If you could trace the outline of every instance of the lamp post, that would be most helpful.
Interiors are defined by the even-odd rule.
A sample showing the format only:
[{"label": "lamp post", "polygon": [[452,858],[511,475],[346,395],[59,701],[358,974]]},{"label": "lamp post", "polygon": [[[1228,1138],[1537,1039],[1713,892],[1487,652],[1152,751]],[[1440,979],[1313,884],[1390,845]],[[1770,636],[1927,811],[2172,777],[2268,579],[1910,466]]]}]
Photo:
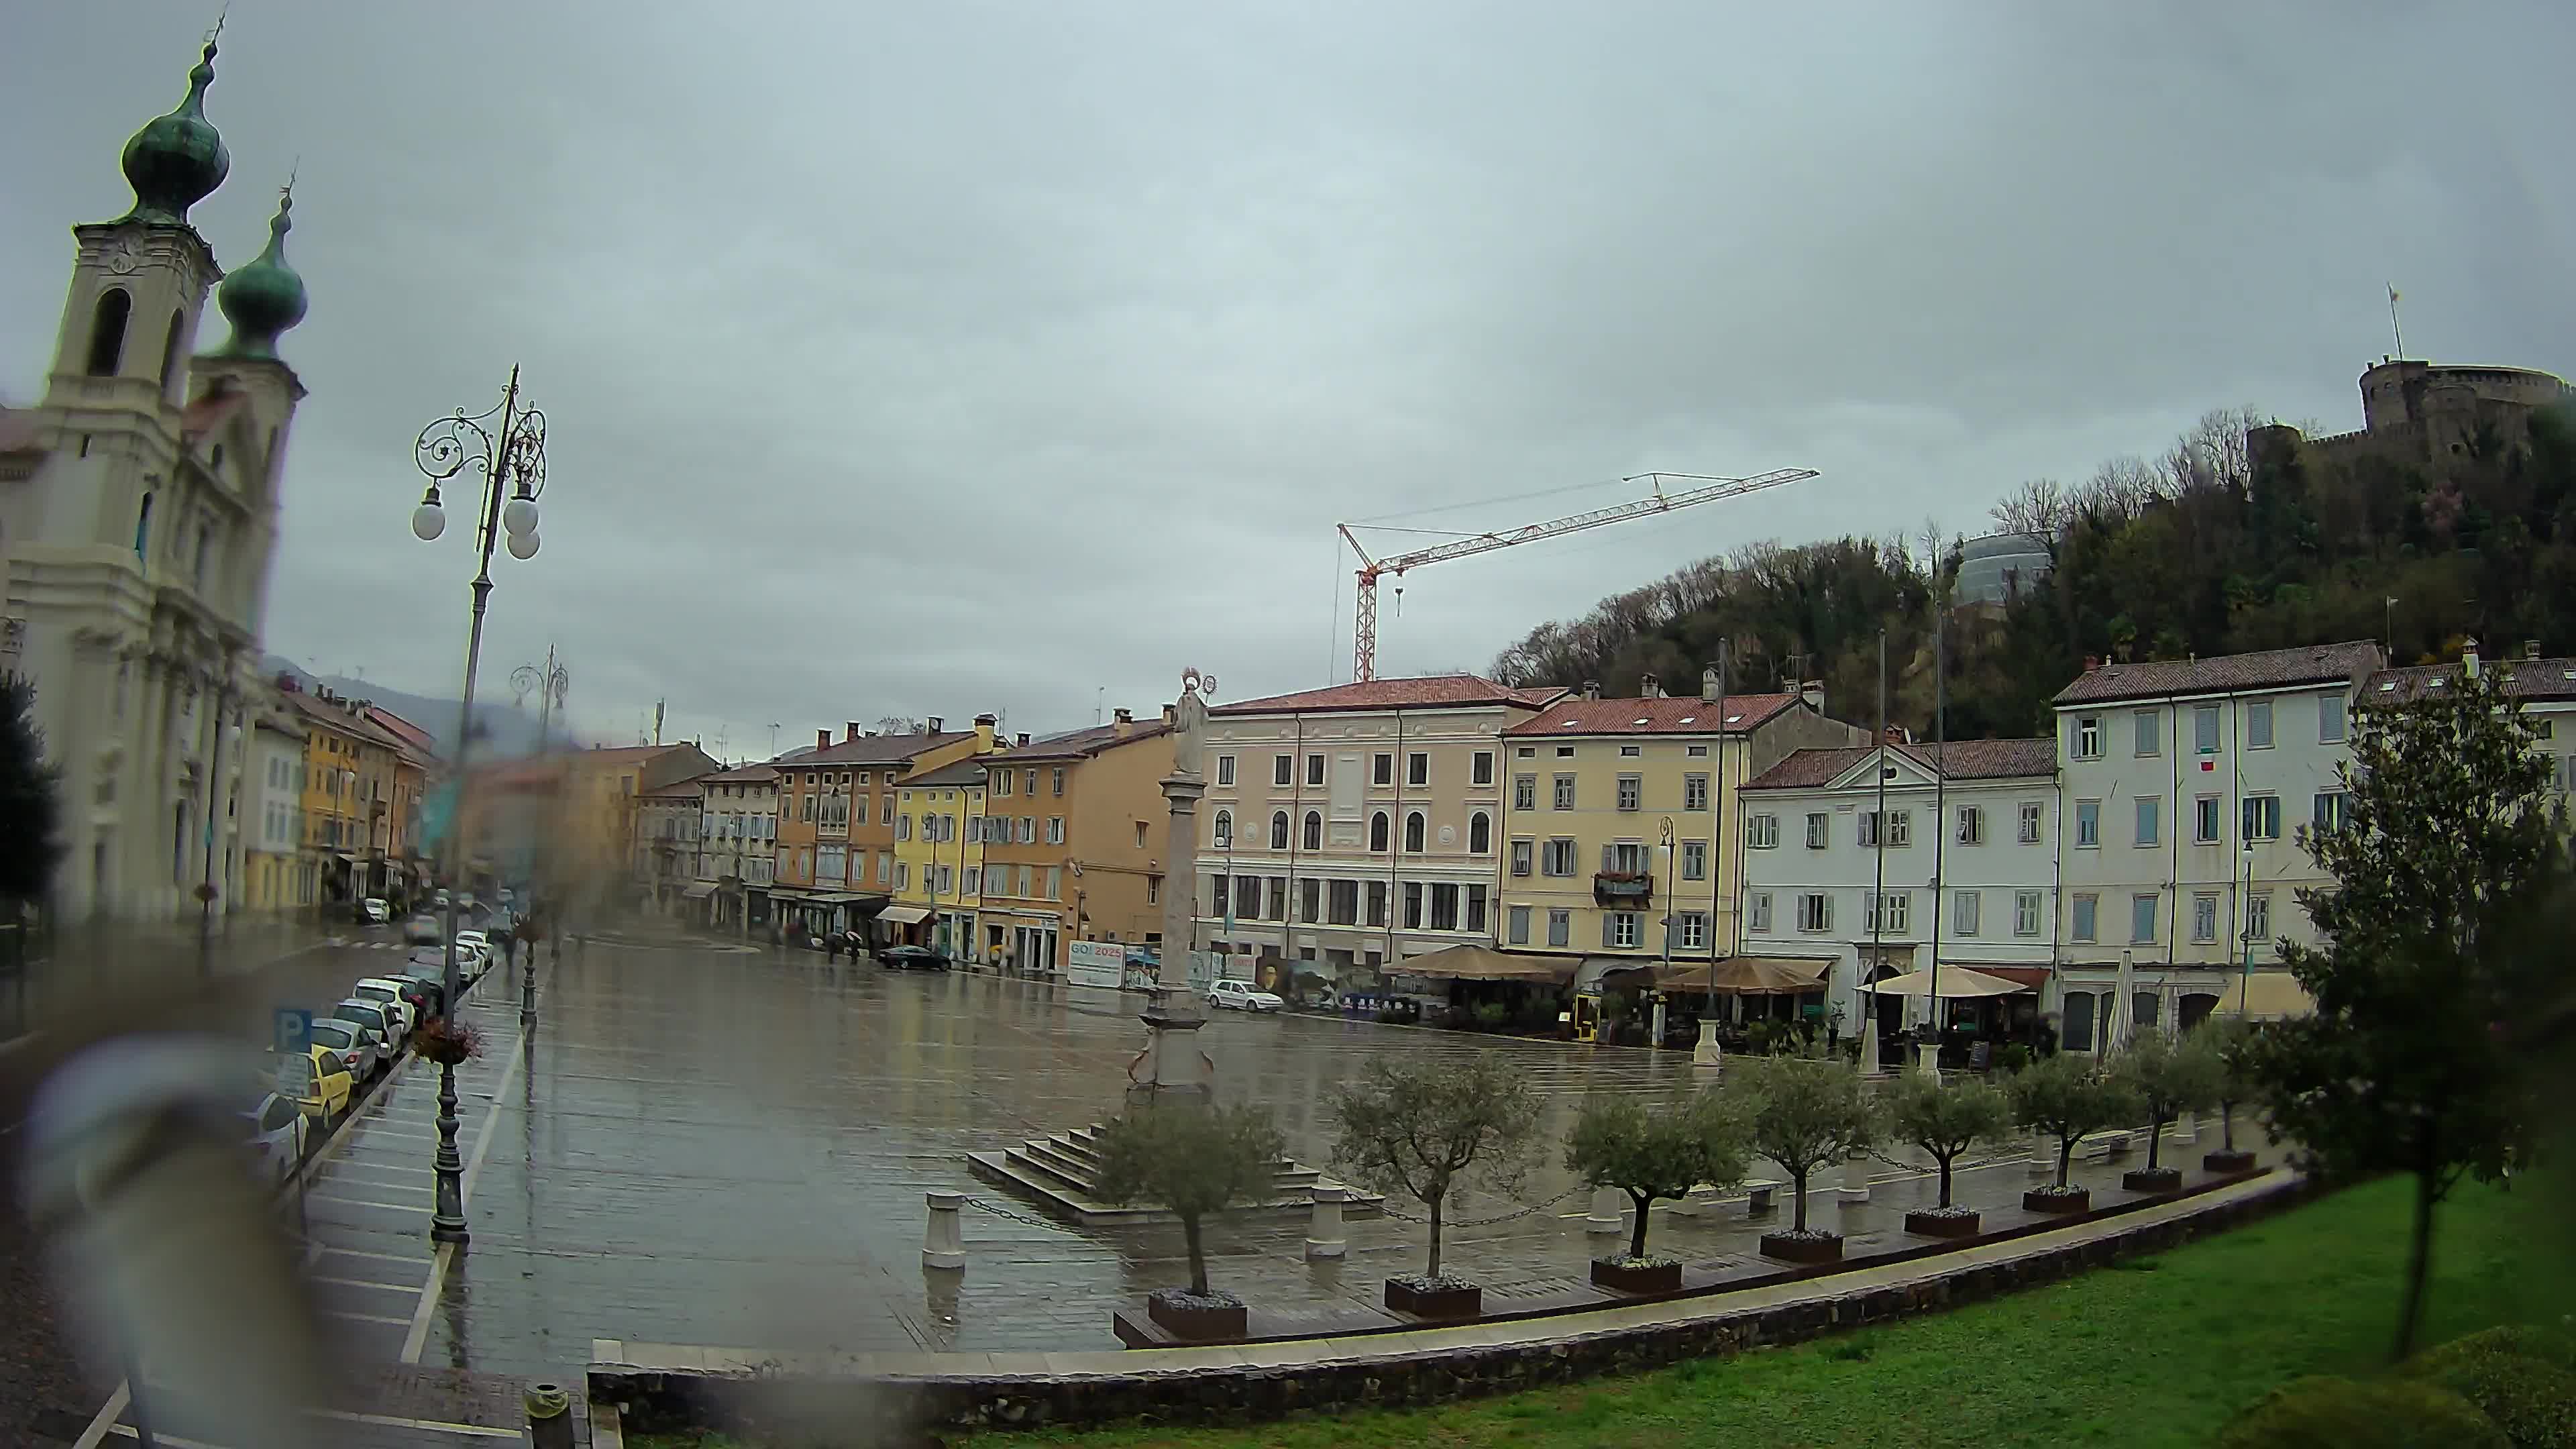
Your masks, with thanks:
[{"label": "lamp post", "polygon": [[2251,910],[2251,893],[2255,856],[2251,840],[2242,844],[2243,880],[2239,906],[2241,950],[2239,1018],[2249,1011],[2251,956],[2255,940]]},{"label": "lamp post", "polygon": [[[504,541],[511,556],[524,561],[538,553],[538,498],[544,489],[545,414],[520,402],[518,368],[514,366],[498,407],[472,416],[460,409],[423,427],[415,442],[415,464],[430,481],[410,521],[415,536],[426,543],[440,538],[445,526],[440,485],[469,471],[480,473],[483,491],[476,517],[477,572],[470,584],[471,609],[467,655],[454,757],[461,817],[472,739],[472,714],[494,547]],[[456,1139],[459,1124],[453,1062],[440,1064],[432,1238],[462,1245],[469,1237],[462,1204],[462,1163]],[[441,862],[450,897],[444,923],[443,976],[445,1009],[454,1012],[458,994],[456,936],[460,882],[457,857],[461,842],[452,829]]]},{"label": "lamp post", "polygon": [[[1660,922],[1662,929],[1661,959],[1652,1028],[1652,1047],[1659,1050],[1663,1047],[1666,1007],[1662,984],[1671,974],[1673,937],[1678,921],[1675,881],[1677,851],[1675,825],[1669,816],[1660,820],[1658,852],[1667,868],[1667,888]],[[1713,982],[1714,964],[1712,960],[1711,975]],[[1647,878],[1651,889],[1651,872]]]}]

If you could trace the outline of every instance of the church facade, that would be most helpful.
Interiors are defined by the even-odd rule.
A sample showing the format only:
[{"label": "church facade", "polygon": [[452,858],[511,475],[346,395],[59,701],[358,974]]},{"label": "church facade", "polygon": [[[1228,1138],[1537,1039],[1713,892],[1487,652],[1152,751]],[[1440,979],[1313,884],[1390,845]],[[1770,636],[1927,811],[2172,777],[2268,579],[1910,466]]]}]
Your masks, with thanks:
[{"label": "church facade", "polygon": [[[260,630],[277,532],[284,459],[303,386],[276,346],[305,313],[305,286],[284,258],[292,198],[281,199],[264,252],[228,275],[187,213],[225,180],[230,160],[205,108],[217,48],[209,41],[178,108],[145,124],[121,152],[135,205],[117,220],[75,226],[76,256],[43,398],[35,408],[0,411],[0,568],[5,568],[5,667],[32,682],[47,755],[60,771],[62,857],[51,903],[59,919],[164,919],[196,913],[209,885],[218,909],[230,909],[244,888],[243,849],[257,846],[258,824],[242,811],[246,724],[261,715]],[[223,345],[200,351],[200,325],[211,294],[230,328]]]}]

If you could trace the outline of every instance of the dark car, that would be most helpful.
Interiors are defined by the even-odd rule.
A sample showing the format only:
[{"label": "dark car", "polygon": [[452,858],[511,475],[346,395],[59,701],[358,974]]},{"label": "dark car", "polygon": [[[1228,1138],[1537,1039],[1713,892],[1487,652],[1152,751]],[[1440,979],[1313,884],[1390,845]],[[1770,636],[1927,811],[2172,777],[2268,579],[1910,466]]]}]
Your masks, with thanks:
[{"label": "dark car", "polygon": [[443,983],[437,976],[427,974],[415,969],[390,979],[403,981],[416,987],[425,1017],[443,1016],[445,1012],[445,996]]},{"label": "dark car", "polygon": [[901,945],[883,949],[876,953],[876,958],[882,967],[899,970],[948,970],[951,964],[950,959],[936,948],[910,945]]}]

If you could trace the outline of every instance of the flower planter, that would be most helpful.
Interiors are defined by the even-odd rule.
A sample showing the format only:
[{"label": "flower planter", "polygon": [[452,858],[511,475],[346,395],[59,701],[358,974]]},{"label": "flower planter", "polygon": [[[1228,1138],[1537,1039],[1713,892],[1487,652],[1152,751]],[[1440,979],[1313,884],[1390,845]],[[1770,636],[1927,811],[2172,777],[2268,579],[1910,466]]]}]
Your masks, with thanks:
[{"label": "flower planter", "polygon": [[1384,1283],[1383,1305],[1390,1311],[1432,1318],[1472,1318],[1481,1313],[1481,1286],[1452,1278],[1429,1279],[1416,1276],[1388,1278]]},{"label": "flower planter", "polygon": [[1152,1320],[1178,1337],[1201,1340],[1240,1339],[1248,1335],[1247,1305],[1230,1294],[1218,1293],[1202,1297],[1180,1290],[1159,1290],[1148,1297],[1147,1310]]},{"label": "flower planter", "polygon": [[1591,1281],[1597,1286],[1628,1293],[1661,1293],[1678,1291],[1681,1285],[1681,1263],[1677,1260],[1635,1260],[1620,1258],[1594,1259],[1591,1265]]},{"label": "flower planter", "polygon": [[2026,1211],[2053,1214],[2081,1214],[2090,1210],[2089,1189],[2074,1187],[2062,1191],[2052,1188],[2033,1189],[2024,1193],[2021,1204]]},{"label": "flower planter", "polygon": [[1909,1211],[1904,1220],[1904,1231],[1909,1234],[1947,1238],[1975,1237],[1981,1230],[1981,1216],[1976,1210],[1950,1208]]},{"label": "flower planter", "polygon": [[2124,1190],[2140,1193],[2170,1193],[2180,1190],[2182,1175],[2180,1169],[2171,1167],[2131,1169],[2123,1174],[2122,1183]]},{"label": "flower planter", "polygon": [[2256,1165],[2255,1153],[2244,1150],[2218,1150],[2205,1154],[2202,1165],[2205,1171],[2215,1174],[2235,1174],[2251,1171]]},{"label": "flower planter", "polygon": [[1839,1233],[1811,1231],[1805,1233],[1786,1231],[1762,1234],[1758,1248],[1762,1255],[1803,1264],[1839,1262],[1842,1257],[1843,1238]]}]

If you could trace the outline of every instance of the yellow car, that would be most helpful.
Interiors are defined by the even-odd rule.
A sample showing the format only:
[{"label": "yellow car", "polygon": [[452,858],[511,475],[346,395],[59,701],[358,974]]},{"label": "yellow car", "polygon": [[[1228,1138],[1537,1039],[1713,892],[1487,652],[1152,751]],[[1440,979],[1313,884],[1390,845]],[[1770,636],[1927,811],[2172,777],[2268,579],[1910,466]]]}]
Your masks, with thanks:
[{"label": "yellow car", "polygon": [[318,1044],[310,1046],[304,1055],[279,1058],[273,1088],[280,1096],[296,1102],[305,1115],[325,1125],[348,1112],[355,1083],[330,1048]]}]

